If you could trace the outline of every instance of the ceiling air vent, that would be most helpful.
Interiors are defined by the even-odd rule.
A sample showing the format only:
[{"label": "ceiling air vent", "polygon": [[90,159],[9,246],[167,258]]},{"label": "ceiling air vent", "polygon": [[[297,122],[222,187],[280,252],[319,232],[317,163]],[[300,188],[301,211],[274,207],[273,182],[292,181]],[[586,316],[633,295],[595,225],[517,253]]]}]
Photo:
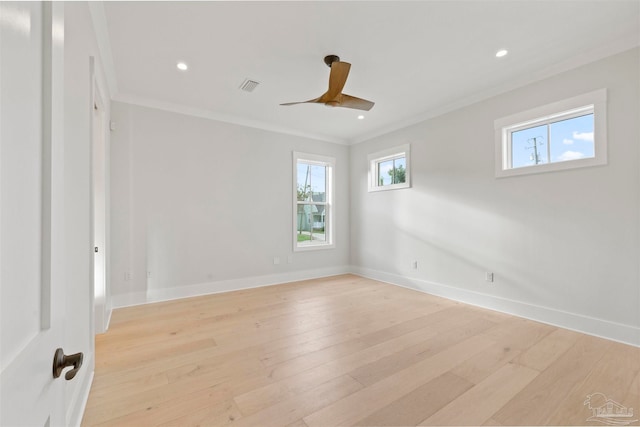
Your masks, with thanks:
[{"label": "ceiling air vent", "polygon": [[259,82],[248,79],[245,79],[243,83],[241,84],[240,89],[247,92],[252,92],[259,84]]}]

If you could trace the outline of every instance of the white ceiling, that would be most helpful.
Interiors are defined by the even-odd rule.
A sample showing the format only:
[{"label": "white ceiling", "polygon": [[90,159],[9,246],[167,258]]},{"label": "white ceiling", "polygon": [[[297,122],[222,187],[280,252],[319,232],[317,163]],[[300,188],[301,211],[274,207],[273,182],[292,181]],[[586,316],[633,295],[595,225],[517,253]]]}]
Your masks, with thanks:
[{"label": "white ceiling", "polygon": [[[103,56],[111,49],[112,59],[104,60],[115,76],[114,99],[341,143],[353,143],[435,115],[500,92],[640,44],[640,1],[450,1],[258,2],[105,2],[102,20],[106,19],[106,31],[102,32],[101,48]],[[343,92],[377,102],[363,120],[357,120],[360,111],[312,104],[283,107],[279,103],[312,99],[326,91],[330,69],[322,62],[326,54],[336,54],[353,65]],[[246,77],[261,83],[252,94],[238,89]],[[178,61],[184,61],[191,67],[184,73],[175,68]],[[497,59],[494,52],[504,47],[510,51],[506,57]]]}]

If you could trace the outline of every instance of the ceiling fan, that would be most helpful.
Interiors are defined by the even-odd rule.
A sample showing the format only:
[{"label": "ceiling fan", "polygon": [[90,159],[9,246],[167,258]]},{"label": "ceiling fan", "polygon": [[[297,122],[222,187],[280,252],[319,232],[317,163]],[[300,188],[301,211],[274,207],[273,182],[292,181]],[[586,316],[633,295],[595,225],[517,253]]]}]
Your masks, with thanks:
[{"label": "ceiling fan", "polygon": [[286,103],[279,105],[287,106],[305,103],[321,103],[331,107],[340,107],[356,109],[369,111],[376,103],[341,93],[346,81],[350,70],[351,64],[346,62],[341,62],[337,55],[329,55],[324,58],[325,64],[331,68],[328,90],[324,94],[317,98],[306,101]]}]

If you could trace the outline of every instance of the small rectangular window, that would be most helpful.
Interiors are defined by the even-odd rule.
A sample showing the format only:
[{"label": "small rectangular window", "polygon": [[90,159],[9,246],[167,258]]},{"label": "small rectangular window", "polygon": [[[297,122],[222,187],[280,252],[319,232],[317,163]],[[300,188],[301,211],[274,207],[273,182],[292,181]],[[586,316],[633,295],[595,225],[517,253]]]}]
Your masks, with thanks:
[{"label": "small rectangular window", "polygon": [[606,90],[601,90],[534,109],[495,121],[496,137],[496,176],[500,177],[558,170],[602,164],[606,164]]},{"label": "small rectangular window", "polygon": [[368,191],[375,191],[397,189],[410,187],[409,161],[410,159],[410,147],[409,144],[375,153],[368,156],[369,164],[369,182]]},{"label": "small rectangular window", "polygon": [[333,191],[333,171],[335,164],[335,159],[328,157],[294,152],[293,162],[294,170],[294,251],[329,248],[334,247],[332,229],[333,211],[332,195]]}]

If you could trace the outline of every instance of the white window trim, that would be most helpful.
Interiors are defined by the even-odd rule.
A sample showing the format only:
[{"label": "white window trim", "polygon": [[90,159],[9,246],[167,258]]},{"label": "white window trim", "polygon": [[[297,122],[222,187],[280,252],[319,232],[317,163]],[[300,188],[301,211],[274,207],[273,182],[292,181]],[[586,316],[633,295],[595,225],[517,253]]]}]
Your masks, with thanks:
[{"label": "white window trim", "polygon": [[[332,157],[299,152],[293,152],[293,156],[292,169],[293,173],[292,177],[293,215],[292,239],[293,243],[293,251],[298,252],[320,250],[330,249],[335,248],[334,221],[335,216],[334,197],[334,180],[336,159]],[[297,194],[297,164],[299,160],[312,164],[327,166],[330,170],[327,177],[326,195],[325,210],[329,212],[325,220],[325,238],[328,243],[322,243],[306,246],[298,246],[297,237],[297,209],[298,205]]]},{"label": "white window trim", "polygon": [[[495,174],[497,178],[555,171],[607,164],[607,89],[600,89],[595,91],[535,108],[495,120],[494,124],[495,134]],[[560,116],[566,119],[590,113],[591,107],[594,114],[594,157],[560,162],[548,163],[515,168],[510,168],[510,157],[511,151],[510,132],[535,126],[549,121]]]},{"label": "white window trim", "polygon": [[[410,144],[405,144],[403,145],[387,149],[368,155],[368,191],[371,192],[383,191],[407,188],[411,188],[411,175],[410,171],[411,167],[410,154]],[[405,177],[405,182],[403,183],[393,184],[384,186],[380,186],[377,180],[377,164],[384,161],[396,158],[404,156],[406,160]]]}]

